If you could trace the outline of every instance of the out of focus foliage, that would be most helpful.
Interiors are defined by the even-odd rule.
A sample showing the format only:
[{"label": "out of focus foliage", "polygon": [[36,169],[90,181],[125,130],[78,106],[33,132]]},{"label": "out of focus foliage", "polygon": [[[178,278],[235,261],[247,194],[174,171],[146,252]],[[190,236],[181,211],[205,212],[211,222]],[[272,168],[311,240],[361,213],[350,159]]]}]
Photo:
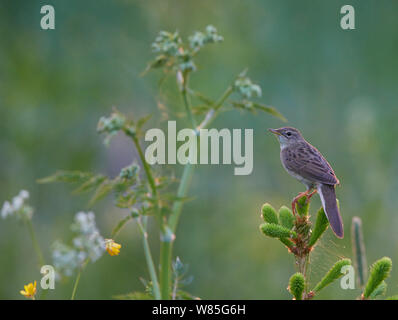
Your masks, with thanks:
[{"label": "out of focus foliage", "polygon": [[[357,215],[363,219],[368,261],[376,261],[382,254],[398,262],[397,206],[398,176],[397,109],[398,94],[397,59],[398,43],[396,39],[398,2],[392,1],[353,0],[356,11],[356,31],[342,31],[339,25],[339,14],[343,1],[323,2],[305,1],[240,1],[236,0],[170,1],[166,0],[142,1],[17,1],[5,0],[0,3],[0,203],[9,199],[22,189],[31,190],[30,202],[35,209],[35,226],[43,249],[55,239],[73,239],[68,227],[75,213],[86,208],[88,197],[70,197],[69,188],[36,184],[36,179],[50,174],[58,169],[103,172],[112,178],[138,158],[130,142],[118,134],[108,150],[103,148],[95,130],[98,119],[116,105],[123,113],[138,117],[168,109],[170,121],[179,116],[183,107],[177,92],[170,89],[172,79],[165,78],[156,85],[158,76],[151,73],[141,77],[151,53],[150,44],[160,30],[176,30],[184,36],[214,24],[226,40],[217,50],[209,45],[204,59],[194,60],[197,71],[191,83],[214,99],[241,69],[243,61],[261,86],[264,99],[283,113],[291,125],[300,128],[306,138],[327,156],[341,182],[337,191],[347,231],[352,216]],[[277,118],[253,117],[244,113],[229,113],[211,125],[220,128],[254,128],[254,173],[249,176],[234,176],[231,166],[199,166],[190,194],[196,198],[186,205],[177,237],[175,254],[182,257],[194,278],[187,290],[202,298],[290,298],[286,288],[286,274],[293,274],[293,267],[282,246],[264,240],[258,229],[258,216],[252,214],[266,200],[280,207],[303,188],[283,171],[279,160],[279,146],[264,129],[282,124]],[[98,261],[95,268],[87,267],[79,288],[79,298],[107,298],[142,287],[138,277],[146,272],[138,228],[132,224],[120,233],[120,242],[127,242],[117,260],[106,256]],[[40,274],[25,261],[36,263],[24,229],[3,219],[0,223],[0,298],[22,298],[18,289]],[[315,284],[340,256],[349,256],[349,239],[334,240],[328,229],[320,242],[328,254],[317,257],[316,249],[311,270]],[[112,209],[112,198],[93,207],[100,230],[110,230],[124,213]],[[53,4],[56,12],[56,29],[48,32],[40,29],[40,7],[45,4]],[[334,284],[319,294],[319,298],[352,297],[353,293],[344,291]],[[48,294],[49,299],[69,296],[73,284],[69,282]],[[148,121],[148,126],[163,128],[165,117],[156,116]],[[393,289],[398,280],[398,270],[393,268],[388,282]],[[205,37],[199,36],[191,41],[198,46]],[[178,166],[170,166],[167,170],[180,172]],[[50,259],[50,251],[43,250],[46,259]],[[110,271],[119,277],[107,277]]]}]

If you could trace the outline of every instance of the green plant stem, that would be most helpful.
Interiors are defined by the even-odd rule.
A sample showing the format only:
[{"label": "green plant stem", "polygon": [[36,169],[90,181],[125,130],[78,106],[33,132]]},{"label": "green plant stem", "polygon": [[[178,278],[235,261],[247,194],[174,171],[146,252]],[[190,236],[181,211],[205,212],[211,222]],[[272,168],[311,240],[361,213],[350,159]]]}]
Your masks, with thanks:
[{"label": "green plant stem", "polygon": [[[170,269],[171,264],[173,243],[174,239],[170,239],[170,237],[161,237],[161,246],[160,259],[161,263],[160,270],[160,279],[162,299],[170,299],[171,270]],[[190,182],[194,171],[194,166],[189,163],[185,165],[182,176],[177,193],[177,197],[180,198],[185,197],[188,191]],[[182,86],[180,91],[185,108],[189,119],[193,128],[196,129],[196,122],[192,112],[187,90],[188,80],[188,74],[184,74],[183,77]],[[176,200],[173,205],[171,213],[168,222],[169,227],[171,232],[174,234],[176,230],[183,203],[179,200]]]},{"label": "green plant stem", "polygon": [[170,241],[161,241],[160,256],[160,262],[161,260],[160,269],[160,273],[161,295],[161,299],[166,300],[170,299],[170,293],[171,273],[170,266],[171,262],[172,250],[172,242]]},{"label": "green plant stem", "polygon": [[[192,112],[190,102],[188,98],[187,84],[188,80],[188,76],[186,74],[183,80],[183,85],[181,89],[181,94],[188,117],[190,120],[193,128],[196,128],[197,133],[201,129],[207,127],[217,116],[222,105],[233,91],[232,86],[228,87],[216,104],[213,109],[209,111],[204,120],[197,128]],[[162,299],[170,299],[171,272],[170,268],[171,264],[173,244],[173,240],[167,238],[166,241],[161,241],[161,248],[160,259],[161,263],[160,272],[160,282]],[[180,198],[186,197],[194,171],[194,165],[189,163],[184,166],[184,168],[177,193],[177,197]],[[176,231],[179,219],[182,211],[183,203],[181,200],[176,200],[173,205],[171,213],[168,221],[168,225],[173,235]]]},{"label": "green plant stem", "polygon": [[71,300],[74,300],[76,295],[77,288],[80,280],[81,274],[83,270],[89,261],[89,258],[88,258],[83,262],[82,266],[79,269],[74,285],[71,297]]},{"label": "green plant stem", "polygon": [[296,263],[298,267],[298,271],[304,276],[304,288],[303,299],[306,299],[308,291],[309,283],[307,276],[308,271],[309,259],[309,254],[306,255],[302,257],[296,257]]},{"label": "green plant stem", "polygon": [[38,242],[37,239],[33,226],[32,222],[30,219],[26,219],[25,222],[26,225],[29,231],[29,232],[32,242],[34,249],[38,258],[39,266],[40,269],[41,267],[41,266],[45,265],[44,258]]},{"label": "green plant stem", "polygon": [[156,300],[159,300],[161,297],[160,291],[159,284],[152,256],[148,240],[148,235],[146,229],[143,225],[141,221],[141,217],[137,217],[137,223],[139,227],[141,234],[142,234],[144,250],[149,272],[153,287],[154,296]]},{"label": "green plant stem", "polygon": [[205,118],[202,122],[198,127],[197,130],[206,128],[207,127],[214,121],[219,114],[221,109],[221,107],[228,97],[232,94],[233,90],[232,86],[229,86],[217,102],[215,106],[206,114]]},{"label": "green plant stem", "polygon": [[193,115],[188,97],[187,86],[188,77],[187,76],[185,81],[184,79],[184,84],[182,88],[181,92],[185,107],[188,117],[189,121],[190,121],[193,128],[196,128],[196,121]]},{"label": "green plant stem", "polygon": [[166,228],[161,216],[160,209],[160,202],[155,181],[153,177],[151,169],[147,162],[146,162],[144,154],[140,144],[136,135],[131,135],[129,134],[133,141],[139,155],[141,161],[143,165],[146,176],[150,186],[152,192],[156,200],[156,214],[155,216],[158,221],[160,229],[163,234],[166,232]]},{"label": "green plant stem", "polygon": [[[182,198],[186,197],[194,171],[194,166],[189,163],[185,165],[182,176],[177,193],[177,198]],[[178,200],[174,202],[171,215],[170,215],[168,224],[172,232],[175,233],[182,210],[183,205],[183,201]]]},{"label": "green plant stem", "polygon": [[134,143],[144,168],[145,173],[147,177],[151,190],[155,197],[157,197],[157,190],[154,179],[152,175],[151,169],[147,162],[146,163],[145,157],[137,137],[136,135],[130,135],[132,134],[128,135],[131,137]]}]

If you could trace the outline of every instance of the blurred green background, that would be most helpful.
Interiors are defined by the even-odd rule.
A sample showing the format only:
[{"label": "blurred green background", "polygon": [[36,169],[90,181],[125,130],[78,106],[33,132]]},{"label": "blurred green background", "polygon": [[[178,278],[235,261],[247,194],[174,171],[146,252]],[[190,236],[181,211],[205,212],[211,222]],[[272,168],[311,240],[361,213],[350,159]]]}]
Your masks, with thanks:
[{"label": "blurred green background", "polygon": [[[137,157],[130,140],[118,136],[107,149],[96,132],[96,123],[101,116],[110,114],[112,105],[135,118],[153,112],[149,127],[164,126],[157,104],[159,100],[172,110],[182,110],[181,102],[172,84],[159,90],[160,72],[153,72],[144,77],[139,76],[152,57],[150,45],[160,30],[179,30],[184,37],[212,23],[226,39],[222,44],[206,47],[197,59],[198,71],[193,75],[191,86],[216,99],[236,74],[248,66],[250,77],[262,86],[263,96],[259,101],[276,106],[288,119],[290,125],[300,128],[306,138],[321,150],[333,166],[342,184],[337,190],[345,225],[346,238],[340,241],[328,231],[314,255],[311,269],[312,281],[318,280],[340,255],[351,257],[349,231],[351,218],[356,215],[363,219],[368,263],[386,255],[393,259],[393,271],[389,283],[388,294],[398,293],[398,214],[398,147],[397,138],[398,64],[398,1],[351,0],[356,12],[356,31],[343,31],[340,27],[340,8],[346,1],[247,1],[229,0],[173,1],[163,0],[141,1],[7,1],[0,3],[0,203],[11,198],[22,188],[31,191],[30,203],[36,208],[33,222],[46,258],[50,262],[50,247],[55,239],[71,239],[70,225],[76,211],[87,210],[88,197],[71,195],[72,188],[61,184],[40,186],[35,180],[61,169],[91,170],[113,175]],[[246,299],[288,299],[287,282],[294,270],[293,259],[279,243],[263,236],[259,231],[261,204],[267,201],[278,207],[289,202],[304,187],[285,172],[280,164],[278,142],[264,129],[284,124],[266,114],[253,115],[231,112],[214,122],[216,128],[254,128],[254,172],[248,176],[233,176],[233,166],[198,166],[190,193],[195,199],[185,205],[177,236],[175,252],[189,267],[195,281],[185,289],[200,298]],[[117,294],[143,290],[139,277],[148,278],[138,228],[132,223],[122,231],[119,240],[124,246],[119,257],[104,256],[94,265],[89,265],[83,274],[77,295],[80,299],[107,299]],[[0,299],[25,299],[18,293],[25,283],[41,279],[27,229],[10,219],[0,221]],[[112,228],[125,212],[113,208],[111,198],[94,205],[98,226],[104,236],[109,236]],[[40,29],[40,9],[46,3],[55,7],[56,30],[46,31]],[[354,298],[360,291],[342,290],[336,282],[321,294],[320,298]],[[52,299],[70,298],[74,278],[70,279],[48,295]],[[157,261],[158,235],[154,233],[150,241]],[[312,205],[313,212],[320,204],[318,196]],[[174,165],[173,169],[178,175],[182,168]]]}]

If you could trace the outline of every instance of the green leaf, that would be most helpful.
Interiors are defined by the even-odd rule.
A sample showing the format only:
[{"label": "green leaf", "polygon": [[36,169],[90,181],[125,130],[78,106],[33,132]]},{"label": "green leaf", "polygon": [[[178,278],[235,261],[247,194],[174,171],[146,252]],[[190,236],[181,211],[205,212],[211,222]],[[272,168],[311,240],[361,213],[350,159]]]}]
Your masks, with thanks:
[{"label": "green leaf", "polygon": [[130,192],[126,194],[120,194],[116,196],[116,198],[115,205],[120,208],[129,208],[133,206],[138,201],[137,196],[137,194],[133,192]]},{"label": "green leaf", "polygon": [[117,225],[116,225],[112,231],[111,236],[112,239],[114,239],[120,231],[126,224],[128,222],[134,218],[130,215],[129,215],[119,221]]},{"label": "green leaf", "polygon": [[150,70],[161,68],[165,66],[169,60],[169,59],[166,55],[162,54],[160,55],[158,55],[154,60],[149,62],[146,68],[141,74],[141,76],[143,76],[147,74]]},{"label": "green leaf", "polygon": [[76,183],[84,183],[94,175],[92,173],[77,171],[71,171],[59,170],[54,174],[48,177],[43,178],[36,181],[39,183],[52,183],[57,182]]},{"label": "green leaf", "polygon": [[305,195],[298,199],[298,200],[296,204],[296,209],[300,216],[307,216],[309,211],[309,201],[307,201],[307,195],[306,197]]},{"label": "green leaf", "polygon": [[394,295],[394,296],[387,297],[386,300],[398,300],[398,295]]},{"label": "green leaf", "polygon": [[209,108],[213,107],[215,104],[215,102],[211,99],[207,97],[201,93],[193,90],[189,90],[189,93],[196,97],[197,98],[202,102]]},{"label": "green leaf", "polygon": [[387,290],[387,285],[385,281],[382,281],[378,287],[370,294],[369,298],[371,299],[375,299],[377,297],[385,294]]},{"label": "green leaf", "polygon": [[262,215],[264,221],[270,223],[279,224],[278,218],[277,214],[275,210],[269,203],[264,203],[261,209]]},{"label": "green leaf", "polygon": [[287,122],[287,120],[276,108],[262,104],[253,102],[253,107],[256,109],[263,111],[272,115],[280,119],[284,122]]},{"label": "green leaf", "polygon": [[112,180],[109,180],[107,179],[101,183],[96,190],[93,196],[90,200],[89,202],[89,206],[91,206],[96,202],[102,199],[110,193],[113,189],[114,184]]},{"label": "green leaf", "polygon": [[279,238],[279,239],[286,247],[291,248],[294,246],[294,243],[287,238]]},{"label": "green leaf", "polygon": [[266,235],[270,237],[279,238],[290,238],[291,236],[295,237],[297,236],[296,232],[295,232],[284,227],[283,226],[272,223],[265,223],[261,225],[260,226],[260,230]]},{"label": "green leaf", "polygon": [[81,193],[89,191],[99,186],[102,182],[106,180],[106,177],[102,175],[95,175],[82,184],[81,186],[74,190],[74,193]]},{"label": "green leaf", "polygon": [[295,300],[302,300],[305,286],[305,280],[304,275],[298,272],[291,276],[290,280],[289,281],[289,286],[288,288],[290,292],[293,296]]},{"label": "green leaf", "polygon": [[349,259],[342,259],[334,264],[334,265],[327,273],[322,279],[315,287],[313,290],[314,292],[318,292],[325,287],[330,284],[334,281],[342,276],[343,274],[341,271],[343,267],[347,265],[351,265],[351,260]]},{"label": "green leaf", "polygon": [[294,225],[295,219],[295,218],[290,209],[285,206],[282,206],[279,210],[279,220],[281,225],[289,229],[292,229]]},{"label": "green leaf", "polygon": [[200,115],[205,114],[212,108],[210,106],[206,105],[196,105],[198,106],[194,106],[191,108],[192,112],[196,115]]},{"label": "green leaf", "polygon": [[369,278],[363,294],[365,298],[369,298],[369,297],[382,282],[384,280],[388,277],[392,268],[392,262],[390,258],[388,257],[383,257],[374,263],[371,268]]},{"label": "green leaf", "polygon": [[323,208],[322,207],[318,210],[315,225],[310,238],[308,245],[311,246],[315,245],[315,244],[322,235],[326,230],[329,224],[329,222],[326,216]]},{"label": "green leaf", "polygon": [[149,121],[152,116],[150,113],[149,115],[147,115],[141,118],[137,121],[135,126],[136,126],[137,133],[138,132],[140,132],[142,128],[147,122],[148,121]]}]

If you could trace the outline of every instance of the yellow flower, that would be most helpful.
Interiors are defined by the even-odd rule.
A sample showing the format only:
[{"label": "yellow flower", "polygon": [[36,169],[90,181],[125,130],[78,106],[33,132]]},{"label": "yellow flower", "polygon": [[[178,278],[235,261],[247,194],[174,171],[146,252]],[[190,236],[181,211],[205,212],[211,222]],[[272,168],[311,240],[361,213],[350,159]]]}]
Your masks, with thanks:
[{"label": "yellow flower", "polygon": [[105,246],[106,250],[109,254],[111,256],[118,255],[120,252],[121,245],[117,243],[112,239],[105,239]]},{"label": "yellow flower", "polygon": [[36,293],[36,281],[33,282],[35,283],[29,283],[28,285],[24,285],[24,289],[26,290],[22,290],[19,292],[27,298],[31,298],[34,299],[34,297]]}]

